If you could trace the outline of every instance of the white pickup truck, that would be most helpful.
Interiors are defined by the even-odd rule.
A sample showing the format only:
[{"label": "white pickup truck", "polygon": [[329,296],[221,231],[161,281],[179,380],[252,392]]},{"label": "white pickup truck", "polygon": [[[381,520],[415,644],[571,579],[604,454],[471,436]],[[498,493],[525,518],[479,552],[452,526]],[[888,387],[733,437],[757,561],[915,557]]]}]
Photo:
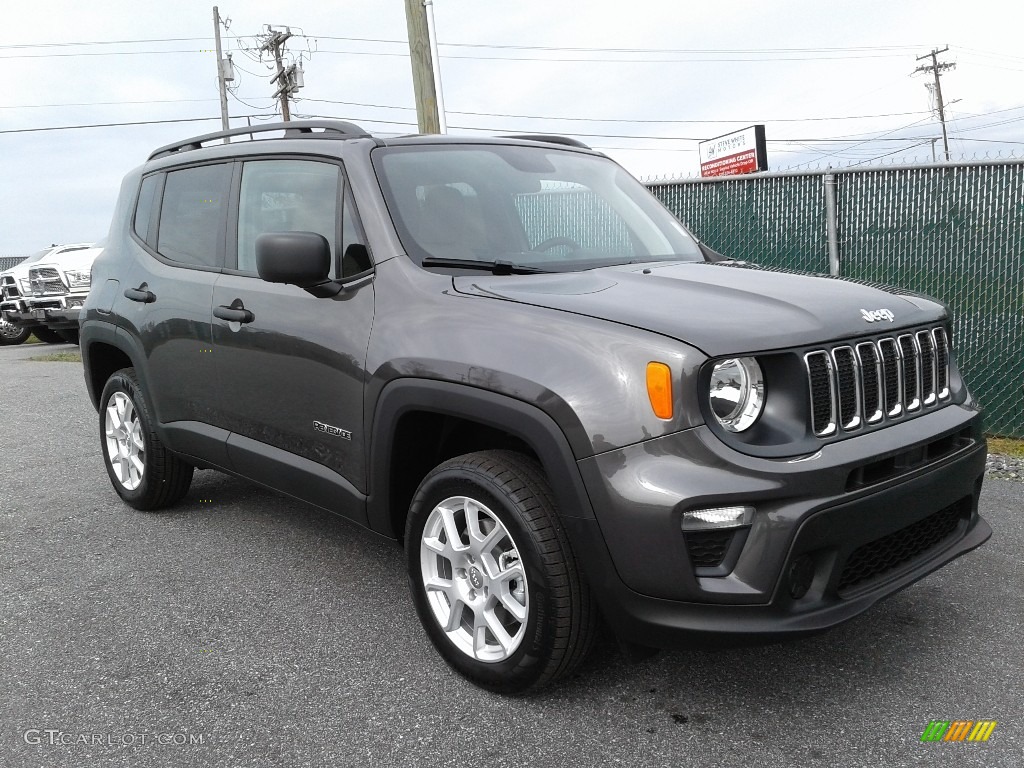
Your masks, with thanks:
[{"label": "white pickup truck", "polygon": [[103,249],[92,244],[75,244],[50,248],[32,256],[1,275],[2,302],[0,306],[0,315],[5,326],[2,343],[15,344],[25,340],[33,331],[43,342],[78,342],[78,315],[90,288],[92,263]]}]

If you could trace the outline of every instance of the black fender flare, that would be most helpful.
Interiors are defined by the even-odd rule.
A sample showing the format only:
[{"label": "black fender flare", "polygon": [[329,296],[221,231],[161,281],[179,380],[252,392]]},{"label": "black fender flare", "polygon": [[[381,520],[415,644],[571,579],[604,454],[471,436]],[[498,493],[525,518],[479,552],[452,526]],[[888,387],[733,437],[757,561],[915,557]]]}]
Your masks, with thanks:
[{"label": "black fender flare", "polygon": [[594,512],[575,458],[564,432],[548,414],[535,405],[501,394],[471,386],[445,381],[410,378],[399,378],[385,385],[378,398],[371,427],[369,455],[369,495],[367,499],[368,522],[371,529],[391,538],[399,538],[402,532],[393,530],[389,482],[396,429],[401,418],[409,412],[429,412],[461,418],[506,432],[525,442],[539,458],[554,493],[560,514],[566,517],[594,519]]},{"label": "black fender flare", "polygon": [[91,357],[93,344],[102,344],[116,349],[128,357],[144,392],[148,392],[145,362],[145,355],[137,341],[121,328],[111,323],[103,322],[91,322],[81,327],[79,344],[83,360],[84,375],[90,398],[95,408],[100,409],[99,401],[103,384],[97,388],[92,373]]}]

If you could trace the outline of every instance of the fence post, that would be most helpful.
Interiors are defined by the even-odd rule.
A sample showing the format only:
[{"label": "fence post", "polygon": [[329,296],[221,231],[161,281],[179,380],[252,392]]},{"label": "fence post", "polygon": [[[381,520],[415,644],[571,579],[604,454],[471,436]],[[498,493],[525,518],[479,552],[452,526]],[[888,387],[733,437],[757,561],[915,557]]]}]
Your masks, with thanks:
[{"label": "fence post", "polygon": [[823,177],[826,207],[826,221],[829,267],[829,273],[833,276],[840,276],[840,262],[838,232],[837,185],[837,176],[832,173],[825,173]]}]

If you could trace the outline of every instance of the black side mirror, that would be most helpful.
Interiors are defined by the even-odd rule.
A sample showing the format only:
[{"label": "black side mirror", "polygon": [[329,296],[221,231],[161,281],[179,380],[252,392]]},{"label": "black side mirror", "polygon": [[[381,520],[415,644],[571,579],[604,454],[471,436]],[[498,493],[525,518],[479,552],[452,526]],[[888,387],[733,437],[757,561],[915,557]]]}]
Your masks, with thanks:
[{"label": "black side mirror", "polygon": [[267,282],[292,284],[307,289],[326,282],[329,278],[331,263],[330,245],[324,236],[313,232],[293,231],[260,234],[255,240],[255,249],[258,275]]}]

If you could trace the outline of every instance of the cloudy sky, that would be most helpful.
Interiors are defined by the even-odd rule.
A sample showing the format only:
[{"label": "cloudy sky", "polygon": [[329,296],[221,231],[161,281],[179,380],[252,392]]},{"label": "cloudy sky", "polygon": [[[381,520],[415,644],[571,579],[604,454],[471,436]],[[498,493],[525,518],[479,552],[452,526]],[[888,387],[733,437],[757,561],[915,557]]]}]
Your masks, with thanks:
[{"label": "cloudy sky", "polygon": [[[697,175],[697,142],[755,123],[765,123],[770,167],[777,170],[930,157],[939,132],[922,74],[911,74],[931,49],[950,47],[939,59],[957,64],[941,78],[954,156],[1024,151],[1024,52],[1018,43],[1024,16],[1021,3],[992,0],[860,0],[836,2],[730,0],[700,3],[665,0],[559,2],[555,0],[434,0],[445,105],[450,133],[550,132],[573,135],[606,152],[641,178]],[[0,42],[4,87],[0,93],[0,255],[24,255],[54,242],[91,241],[105,236],[121,177],[159,145],[220,128],[211,1],[106,0],[101,4],[38,0],[6,4]],[[302,3],[219,0],[220,13],[231,21],[224,35],[225,52],[232,52],[237,74],[229,104],[233,127],[274,117],[268,66],[253,49],[266,24],[291,26],[290,57],[302,57],[306,80],[293,113],[346,118],[384,136],[416,131],[403,0],[308,0]]]}]

